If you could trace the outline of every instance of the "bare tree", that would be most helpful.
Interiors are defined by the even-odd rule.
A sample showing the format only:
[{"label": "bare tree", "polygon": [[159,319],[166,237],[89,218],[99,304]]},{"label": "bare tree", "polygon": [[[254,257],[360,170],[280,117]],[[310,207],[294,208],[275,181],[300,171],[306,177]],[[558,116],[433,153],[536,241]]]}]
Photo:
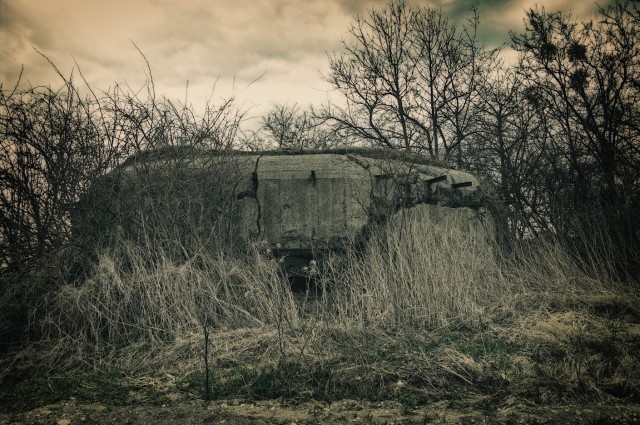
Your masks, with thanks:
[{"label": "bare tree", "polygon": [[[443,66],[438,67],[440,72],[430,72],[425,80],[429,82],[429,90],[422,90],[421,93],[429,93],[430,102],[422,102],[422,104],[438,103],[437,97],[441,98],[439,107],[432,108],[431,117],[432,127],[440,130],[433,135],[440,134],[445,159],[452,160],[455,154],[455,161],[459,167],[464,167],[463,146],[477,132],[476,115],[484,104],[483,88],[492,85],[492,72],[500,66],[497,56],[501,48],[488,49],[478,41],[477,33],[480,22],[478,11],[473,6],[472,15],[460,31],[451,35],[445,34],[441,47],[434,51],[441,51],[444,59]],[[438,139],[434,137],[433,146],[438,157]],[[431,101],[431,86],[439,95]],[[427,27],[429,22],[437,19],[422,19],[425,23],[422,27]],[[430,54],[430,60],[436,60],[437,56]],[[438,16],[437,21],[444,19]],[[428,37],[426,41],[434,37]]]},{"label": "bare tree", "polygon": [[316,117],[313,109],[301,109],[296,103],[292,106],[281,104],[275,104],[271,110],[262,118],[262,131],[265,147],[276,146],[281,149],[293,149],[297,150],[314,149],[326,149],[344,144],[326,124]]},{"label": "bare tree", "polygon": [[416,48],[411,26],[412,12],[407,6],[405,1],[391,2],[386,9],[370,11],[368,18],[356,17],[355,22],[349,29],[353,42],[343,41],[344,52],[329,57],[330,73],[326,78],[343,96],[346,103],[344,107],[335,106],[325,109],[323,116],[336,124],[338,128],[348,136],[352,136],[370,143],[387,147],[400,147],[409,151],[413,146],[416,132],[407,121],[407,116],[412,107],[413,86],[416,78]]},{"label": "bare tree", "polygon": [[498,68],[491,75],[490,83],[483,86],[481,93],[483,101],[477,108],[475,116],[476,131],[465,152],[468,159],[466,166],[494,183],[499,198],[505,205],[509,213],[504,224],[508,229],[510,234],[521,238],[538,234],[549,229],[548,204],[548,193],[543,183],[549,165],[546,157],[548,145],[545,117],[535,106],[528,102],[523,81],[513,68]]},{"label": "bare tree", "polygon": [[597,18],[583,22],[576,22],[562,13],[549,13],[540,8],[528,11],[525,33],[512,36],[514,46],[522,53],[521,73],[528,83],[532,100],[543,109],[550,122],[549,128],[555,148],[554,167],[556,174],[550,177],[551,185],[565,189],[559,195],[554,216],[570,216],[567,231],[574,231],[597,216],[598,223],[607,225],[612,235],[620,244],[636,246],[640,238],[638,232],[637,209],[640,205],[640,149],[638,143],[640,139],[640,31],[639,8],[638,3],[622,1],[599,11]]},{"label": "bare tree", "polygon": [[95,102],[89,98],[82,98],[70,77],[58,91],[48,87],[31,87],[20,89],[7,90],[0,86],[0,222],[0,267],[5,271],[17,271],[61,245],[69,236],[69,213],[79,194],[87,188],[95,178],[111,168],[126,155],[126,149],[109,138],[104,129],[109,127]]},{"label": "bare tree", "polygon": [[461,144],[473,133],[472,118],[482,77],[495,57],[497,51],[489,51],[477,42],[476,34],[479,21],[477,12],[473,9],[473,18],[460,30],[450,22],[441,10],[419,8],[411,9],[404,0],[391,1],[383,10],[371,10],[367,18],[357,17],[350,30],[351,40],[343,42],[344,52],[329,57],[331,70],[326,79],[344,96],[345,106],[331,105],[323,110],[321,116],[335,124],[338,130],[375,145],[424,152],[434,158],[448,159],[457,151],[461,163]]}]

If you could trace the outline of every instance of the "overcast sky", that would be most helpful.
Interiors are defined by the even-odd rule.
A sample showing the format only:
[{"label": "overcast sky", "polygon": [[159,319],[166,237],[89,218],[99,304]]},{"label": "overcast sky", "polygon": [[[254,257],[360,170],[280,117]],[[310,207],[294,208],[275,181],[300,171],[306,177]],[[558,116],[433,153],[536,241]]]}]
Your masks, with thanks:
[{"label": "overcast sky", "polygon": [[[189,80],[189,100],[197,107],[210,95],[215,81],[219,78],[213,98],[228,97],[233,93],[258,115],[275,102],[305,105],[322,103],[327,97],[330,87],[322,80],[321,74],[327,71],[327,53],[338,49],[353,16],[366,13],[372,7],[383,7],[388,1],[370,0],[0,0],[0,79],[5,89],[14,85],[21,66],[25,66],[24,79],[33,85],[49,84],[57,88],[61,83],[48,63],[34,51],[34,47],[49,57],[66,76],[70,73],[76,60],[89,84],[101,89],[127,81],[132,88],[140,88],[145,80],[145,63],[131,42],[140,48],[151,64],[157,92],[173,99],[184,99],[186,84]],[[521,30],[526,10],[538,3],[548,11],[570,11],[579,18],[591,15],[598,8],[593,0],[478,0],[482,35],[489,44],[507,43],[509,30]],[[412,4],[440,7],[454,19],[464,19],[471,4],[470,0],[414,0]],[[263,77],[254,84],[249,84],[264,73]]]}]

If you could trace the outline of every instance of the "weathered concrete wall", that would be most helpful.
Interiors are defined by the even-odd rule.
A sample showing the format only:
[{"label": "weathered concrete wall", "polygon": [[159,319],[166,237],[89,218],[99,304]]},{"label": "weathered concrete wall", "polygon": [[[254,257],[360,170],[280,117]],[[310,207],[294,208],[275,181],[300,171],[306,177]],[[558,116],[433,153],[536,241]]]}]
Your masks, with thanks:
[{"label": "weathered concrete wall", "polygon": [[260,206],[260,237],[272,244],[277,244],[287,250],[307,250],[311,247],[324,248],[338,248],[347,240],[352,240],[373,220],[384,220],[401,208],[422,204],[438,205],[444,207],[462,208],[470,212],[481,205],[481,191],[478,181],[470,174],[440,167],[412,164],[399,161],[374,159],[359,155],[316,154],[291,156],[267,156],[257,159],[257,201]]},{"label": "weathered concrete wall", "polygon": [[371,179],[366,170],[343,155],[320,154],[301,156],[268,156],[260,158],[257,169],[258,185],[258,200],[262,212],[260,223],[262,238],[271,243],[278,243],[287,250],[308,249],[313,244],[319,247],[338,247],[347,239],[354,237],[367,223],[371,189]]},{"label": "weathered concrete wall", "polygon": [[[462,214],[474,221],[475,211],[482,207],[482,191],[477,180],[470,174],[450,169],[401,160],[369,157],[363,154],[340,154],[326,153],[302,155],[243,155],[222,159],[210,158],[203,154],[189,161],[178,164],[171,172],[163,162],[146,161],[143,165],[133,163],[120,169],[107,178],[86,197],[84,212],[76,215],[76,222],[88,227],[100,225],[103,231],[111,227],[126,228],[136,227],[151,215],[160,219],[164,213],[185,220],[184,225],[197,227],[203,235],[215,225],[242,240],[266,241],[270,246],[291,255],[308,255],[313,249],[338,248],[357,237],[369,226],[388,220],[401,210],[422,214],[425,223],[435,223],[436,216]],[[219,225],[221,215],[225,215],[232,225],[225,228]],[[103,207],[96,211],[95,204],[100,203]]]}]

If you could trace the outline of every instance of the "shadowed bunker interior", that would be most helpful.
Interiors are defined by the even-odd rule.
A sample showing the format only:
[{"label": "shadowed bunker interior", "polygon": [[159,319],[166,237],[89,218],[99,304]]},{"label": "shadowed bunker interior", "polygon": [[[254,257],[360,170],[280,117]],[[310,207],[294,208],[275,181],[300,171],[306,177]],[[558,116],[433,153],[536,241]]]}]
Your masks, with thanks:
[{"label": "shadowed bunker interior", "polygon": [[459,226],[487,226],[486,214],[482,204],[483,193],[477,179],[468,173],[427,163],[421,157],[392,155],[378,151],[345,151],[302,153],[268,152],[257,154],[180,151],[176,150],[133,157],[98,182],[78,204],[73,218],[76,238],[84,244],[105,244],[117,237],[142,243],[178,244],[182,250],[187,250],[194,240],[220,243],[230,251],[256,242],[266,254],[282,259],[294,286],[307,283],[309,274],[327,251],[335,252],[364,241],[371,229],[402,214],[418,214],[420,222],[427,226],[450,225],[452,220]]}]

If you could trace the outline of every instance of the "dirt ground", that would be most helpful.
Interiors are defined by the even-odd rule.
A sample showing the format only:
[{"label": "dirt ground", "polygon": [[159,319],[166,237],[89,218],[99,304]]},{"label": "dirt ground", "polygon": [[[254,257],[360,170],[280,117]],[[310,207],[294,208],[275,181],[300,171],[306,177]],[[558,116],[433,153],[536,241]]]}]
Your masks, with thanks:
[{"label": "dirt ground", "polygon": [[74,398],[23,412],[0,414],[0,424],[41,424],[64,425],[87,424],[148,424],[153,425],[176,424],[298,424],[521,424],[640,424],[640,405],[618,404],[594,404],[575,406],[549,406],[516,404],[490,409],[478,409],[476,403],[469,403],[476,408],[467,408],[459,402],[453,405],[445,401],[409,409],[395,402],[382,402],[376,403],[348,400],[326,403],[310,401],[295,404],[273,400],[248,402],[240,400],[215,401],[167,399],[165,404],[152,404],[144,403],[119,405],[85,402]]}]

